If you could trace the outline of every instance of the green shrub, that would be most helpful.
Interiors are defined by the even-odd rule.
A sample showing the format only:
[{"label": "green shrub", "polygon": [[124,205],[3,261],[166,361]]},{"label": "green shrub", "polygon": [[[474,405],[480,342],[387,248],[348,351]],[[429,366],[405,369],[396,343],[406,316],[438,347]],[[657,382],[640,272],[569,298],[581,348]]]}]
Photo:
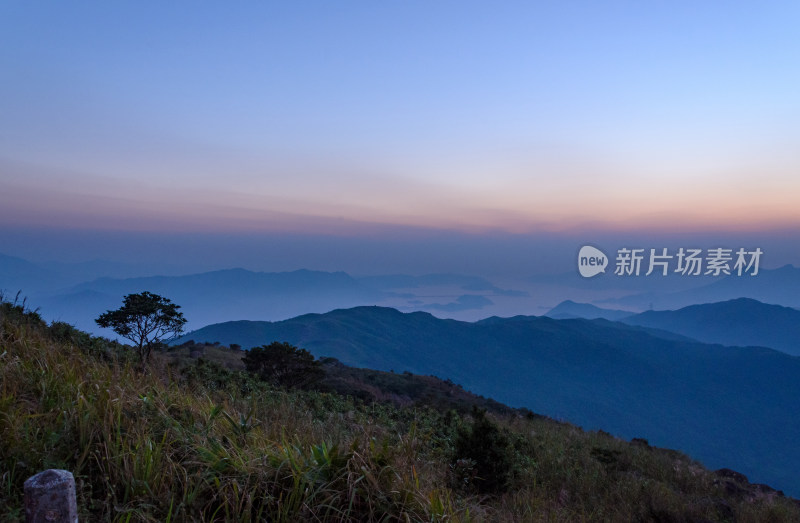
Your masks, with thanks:
[{"label": "green shrub", "polygon": [[286,342],[274,342],[268,345],[251,348],[242,359],[247,371],[257,375],[264,380],[283,387],[304,387],[321,379],[324,374],[319,362],[307,350],[298,348]]},{"label": "green shrub", "polygon": [[486,415],[485,410],[475,408],[472,413],[473,421],[470,426],[459,428],[455,442],[455,450],[451,467],[456,475],[456,479],[462,487],[466,484],[473,486],[481,493],[500,493],[508,490],[513,464],[513,454],[508,436],[493,422]]},{"label": "green shrub", "polygon": [[214,361],[199,358],[181,370],[181,374],[185,383],[194,386],[200,386],[209,391],[230,391],[245,395],[257,389],[264,389],[269,386],[259,381],[251,375],[240,371],[233,371]]}]

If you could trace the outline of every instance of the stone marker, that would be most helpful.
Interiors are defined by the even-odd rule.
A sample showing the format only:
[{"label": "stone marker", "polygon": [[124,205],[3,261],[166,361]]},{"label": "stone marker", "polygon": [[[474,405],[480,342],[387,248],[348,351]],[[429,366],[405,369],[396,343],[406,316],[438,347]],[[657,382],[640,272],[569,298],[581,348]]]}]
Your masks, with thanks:
[{"label": "stone marker", "polygon": [[24,483],[24,499],[26,519],[26,523],[78,523],[75,483],[72,473],[65,470],[50,469],[39,473],[27,479]]}]

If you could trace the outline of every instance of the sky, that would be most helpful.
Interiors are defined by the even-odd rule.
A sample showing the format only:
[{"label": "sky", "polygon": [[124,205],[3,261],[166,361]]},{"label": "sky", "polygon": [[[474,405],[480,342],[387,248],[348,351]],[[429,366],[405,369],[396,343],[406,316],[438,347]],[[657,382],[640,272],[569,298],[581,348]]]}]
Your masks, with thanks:
[{"label": "sky", "polygon": [[543,263],[541,251],[557,250],[563,258],[588,239],[662,242],[701,241],[770,245],[765,264],[799,263],[800,187],[800,6],[797,2],[593,1],[533,2],[421,1],[395,2],[27,2],[10,0],[0,6],[0,252],[38,259],[165,258],[181,267],[248,265],[259,269],[318,268],[369,272],[458,268],[469,270],[468,253],[481,251],[480,272],[502,272],[512,257],[519,271],[536,263],[557,270],[558,256]]}]

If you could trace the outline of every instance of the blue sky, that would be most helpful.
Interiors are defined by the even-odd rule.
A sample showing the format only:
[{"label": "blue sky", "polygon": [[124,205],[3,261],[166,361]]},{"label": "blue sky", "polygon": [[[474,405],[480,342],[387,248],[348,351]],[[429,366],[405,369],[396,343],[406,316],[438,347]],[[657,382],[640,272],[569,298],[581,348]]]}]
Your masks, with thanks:
[{"label": "blue sky", "polygon": [[800,146],[800,38],[800,3],[787,2],[449,2],[274,2],[226,4],[206,2],[10,2],[0,4],[0,228],[9,235],[19,230],[180,234],[379,235],[385,230],[435,230],[471,235],[535,235],[607,233],[762,233],[776,238],[800,224]]}]

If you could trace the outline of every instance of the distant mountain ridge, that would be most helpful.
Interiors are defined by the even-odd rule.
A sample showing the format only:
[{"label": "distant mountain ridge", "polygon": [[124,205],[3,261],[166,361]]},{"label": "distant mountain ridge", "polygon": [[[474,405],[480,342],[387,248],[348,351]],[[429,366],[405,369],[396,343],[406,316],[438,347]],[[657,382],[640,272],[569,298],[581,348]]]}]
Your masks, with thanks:
[{"label": "distant mountain ridge", "polygon": [[611,321],[617,321],[628,316],[634,315],[634,312],[629,311],[601,308],[591,304],[583,303],[577,303],[571,300],[565,300],[543,315],[555,319],[572,319],[576,318],[593,319],[605,319]]},{"label": "distant mountain ridge", "polygon": [[756,276],[746,275],[740,276],[734,275],[726,276],[706,285],[674,292],[651,292],[634,294],[621,298],[604,300],[604,303],[641,310],[650,307],[660,310],[672,310],[692,305],[727,301],[743,297],[760,301],[764,303],[776,304],[800,309],[800,269],[789,264],[776,269],[760,269]]},{"label": "distant mountain ridge", "polygon": [[619,321],[627,324],[667,330],[707,343],[718,343],[726,345],[749,346],[764,346],[785,352],[800,357],[800,311],[785,306],[765,304],[751,298],[739,298],[723,302],[688,306],[675,311],[648,311],[623,318]]},{"label": "distant mountain ridge", "polygon": [[527,292],[499,288],[486,279],[481,277],[456,274],[440,274],[435,273],[416,276],[399,274],[359,277],[358,281],[372,288],[383,290],[390,290],[411,289],[423,287],[450,285],[457,286],[466,291],[485,292],[500,296],[527,296]]},{"label": "distant mountain ridge", "polygon": [[5,255],[0,253],[0,289],[8,294],[14,294],[19,291],[29,292],[36,291],[53,286],[58,285],[62,282],[56,275],[38,265],[17,257]]},{"label": "distant mountain ridge", "polygon": [[261,272],[238,268],[175,275],[175,267],[167,269],[168,274],[125,277],[119,275],[132,272],[141,273],[143,267],[99,260],[78,263],[54,262],[35,264],[20,258],[0,254],[0,290],[12,295],[21,289],[22,295],[38,305],[44,318],[50,321],[63,321],[95,334],[112,335],[94,325],[93,318],[109,309],[118,307],[124,295],[147,290],[165,296],[181,306],[191,328],[214,323],[239,319],[272,320],[284,319],[308,312],[326,312],[334,309],[376,304],[390,306],[409,311],[424,310],[444,315],[469,315],[495,304],[493,298],[504,300],[529,297],[528,292],[501,288],[482,277],[451,273],[427,274],[414,276],[402,274],[354,277],[344,272],[331,272],[302,269],[284,272]]},{"label": "distant mountain ridge", "polygon": [[275,317],[288,317],[310,311],[324,312],[342,306],[352,306],[375,302],[385,298],[388,293],[368,288],[343,272],[328,272],[304,270],[276,273],[256,272],[236,268],[181,276],[156,276],[121,279],[103,278],[80,284],[67,290],[59,296],[40,300],[44,311],[51,307],[62,311],[73,296],[83,297],[77,302],[81,305],[71,312],[68,321],[75,321],[79,327],[97,330],[91,325],[84,325],[88,318],[94,318],[110,306],[118,306],[125,294],[148,291],[165,296],[180,305],[191,325],[197,326],[220,321],[245,318],[256,319]]},{"label": "distant mountain ridge", "polygon": [[683,449],[712,466],[730,465],[753,477],[793,493],[800,493],[800,481],[792,464],[800,463],[800,451],[795,437],[800,431],[800,379],[800,359],[766,348],[728,347],[656,336],[638,327],[602,320],[555,320],[544,317],[493,318],[473,323],[438,319],[424,312],[405,314],[384,307],[359,307],[320,314],[308,314],[280,322],[241,321],[212,325],[186,335],[184,339],[239,344],[246,348],[275,341],[285,341],[307,349],[318,356],[332,356],[351,366],[435,375],[462,384],[465,388],[515,407],[525,407],[551,417],[565,419],[588,428],[600,428],[627,438],[646,437],[657,445]]}]

